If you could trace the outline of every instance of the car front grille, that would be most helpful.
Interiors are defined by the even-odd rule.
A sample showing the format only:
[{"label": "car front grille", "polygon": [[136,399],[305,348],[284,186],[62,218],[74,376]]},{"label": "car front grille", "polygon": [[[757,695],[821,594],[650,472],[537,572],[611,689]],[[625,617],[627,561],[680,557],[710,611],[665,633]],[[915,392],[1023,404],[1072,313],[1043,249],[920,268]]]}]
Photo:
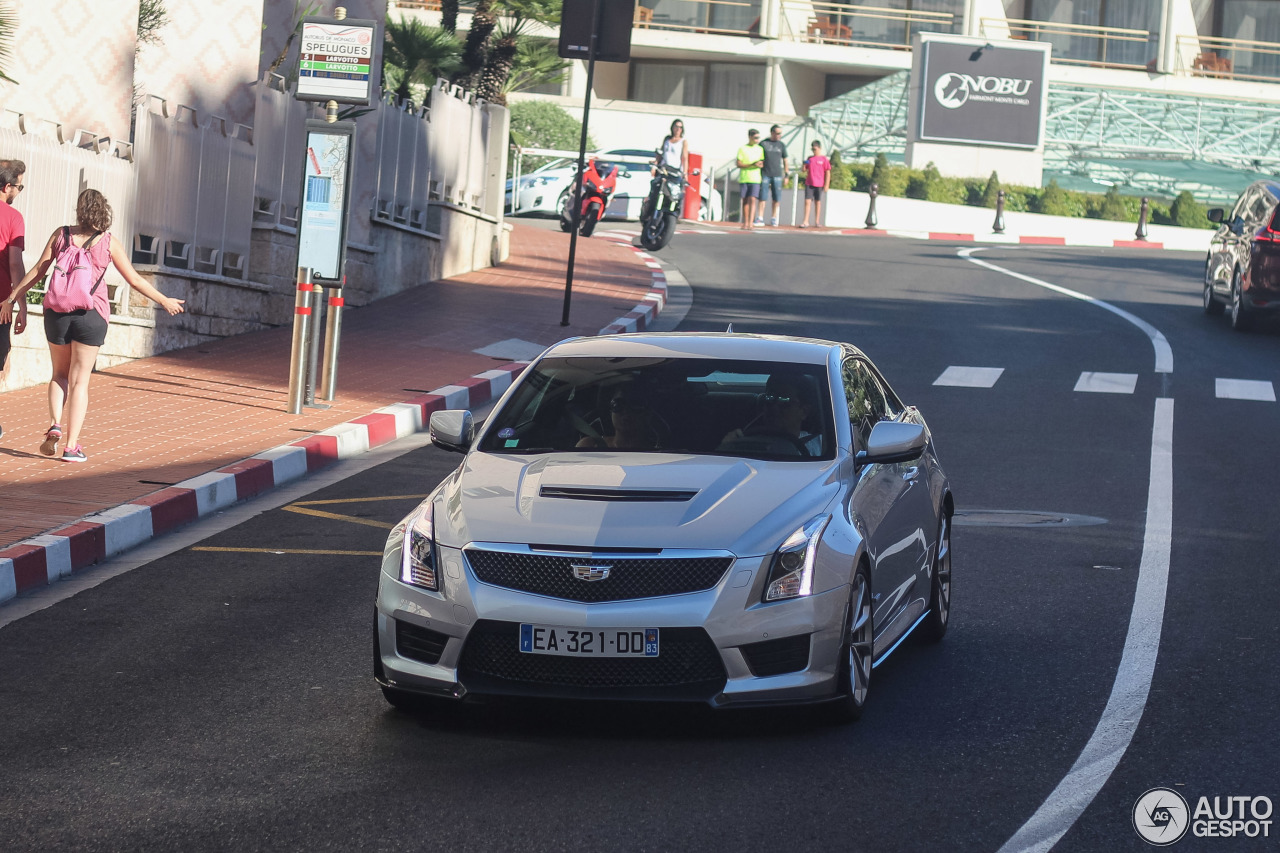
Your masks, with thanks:
[{"label": "car front grille", "polygon": [[448,640],[448,635],[396,619],[396,642],[397,652],[403,657],[433,665],[438,664]]},{"label": "car front grille", "polygon": [[706,631],[700,628],[660,628],[660,653],[657,657],[631,658],[587,658],[524,653],[519,650],[520,627],[518,623],[480,620],[471,628],[462,651],[458,673],[459,680],[470,692],[496,694],[612,699],[644,699],[674,701],[707,701],[723,690],[727,676],[719,653]]},{"label": "car front grille", "polygon": [[[607,602],[681,594],[711,589],[721,580],[733,560],[728,556],[666,557],[647,556],[596,558],[588,554],[578,557],[469,548],[463,552],[475,576],[484,583],[535,594],[586,603]],[[601,580],[587,581],[575,577],[575,565],[581,571],[586,567],[607,567],[609,575]]]},{"label": "car front grille", "polygon": [[801,635],[770,640],[744,645],[740,649],[753,675],[759,677],[777,675],[799,671],[808,667],[810,652],[810,634]]}]

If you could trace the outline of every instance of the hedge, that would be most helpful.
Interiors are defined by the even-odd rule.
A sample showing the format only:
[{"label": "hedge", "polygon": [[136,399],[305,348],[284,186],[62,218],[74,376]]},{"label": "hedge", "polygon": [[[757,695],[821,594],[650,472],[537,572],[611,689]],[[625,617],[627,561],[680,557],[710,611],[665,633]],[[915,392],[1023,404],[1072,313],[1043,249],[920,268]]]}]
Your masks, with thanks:
[{"label": "hedge", "polygon": [[[932,162],[921,170],[890,164],[882,153],[873,161],[846,163],[834,158],[830,182],[831,189],[867,192],[873,182],[878,184],[878,195],[914,198],[945,203],[994,208],[998,191],[1005,190],[1005,211],[1136,222],[1140,216],[1141,197],[1122,194],[1115,185],[1105,193],[1087,193],[1062,189],[1053,179],[1046,187],[1003,185],[994,171],[988,179],[943,177]],[[1217,227],[1207,219],[1205,206],[1196,201],[1190,192],[1184,191],[1172,200],[1149,196],[1149,223],[1211,229]]]}]

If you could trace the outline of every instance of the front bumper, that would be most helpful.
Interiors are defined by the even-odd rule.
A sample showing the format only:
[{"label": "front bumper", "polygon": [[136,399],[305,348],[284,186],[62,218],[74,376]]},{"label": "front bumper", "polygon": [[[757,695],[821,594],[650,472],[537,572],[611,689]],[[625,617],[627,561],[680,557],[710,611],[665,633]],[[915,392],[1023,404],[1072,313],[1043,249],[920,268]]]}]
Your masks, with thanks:
[{"label": "front bumper", "polygon": [[[502,695],[579,699],[705,702],[715,707],[816,702],[834,696],[849,587],[786,601],[761,605],[760,596],[768,558],[737,559],[713,589],[680,595],[586,604],[484,584],[475,578],[459,550],[440,547],[443,591],[436,593],[409,586],[383,571],[377,597],[376,640],[381,683],[396,689],[458,699]],[[660,628],[662,650],[657,658],[574,658],[524,653],[518,649],[518,625],[523,622],[583,628]]]}]

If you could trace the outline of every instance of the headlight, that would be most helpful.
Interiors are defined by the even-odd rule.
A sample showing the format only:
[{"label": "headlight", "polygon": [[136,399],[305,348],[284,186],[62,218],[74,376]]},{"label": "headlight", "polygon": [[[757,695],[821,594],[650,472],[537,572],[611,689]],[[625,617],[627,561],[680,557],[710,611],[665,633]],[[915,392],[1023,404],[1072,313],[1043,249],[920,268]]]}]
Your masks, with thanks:
[{"label": "headlight", "polygon": [[764,597],[765,602],[811,595],[814,564],[818,543],[832,516],[826,515],[813,519],[790,535],[775,553],[771,562]]},{"label": "headlight", "polygon": [[433,528],[434,502],[430,502],[415,514],[405,528],[400,579],[407,584],[434,591],[439,589],[439,584],[437,567],[438,563]]}]

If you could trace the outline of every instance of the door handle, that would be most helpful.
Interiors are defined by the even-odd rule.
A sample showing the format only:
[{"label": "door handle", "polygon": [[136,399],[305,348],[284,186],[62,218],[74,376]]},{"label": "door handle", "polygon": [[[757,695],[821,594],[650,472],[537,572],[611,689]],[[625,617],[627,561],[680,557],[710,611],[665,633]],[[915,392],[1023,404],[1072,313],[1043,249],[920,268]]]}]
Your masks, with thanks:
[{"label": "door handle", "polygon": [[919,467],[910,467],[902,476],[903,481],[915,481],[919,474]]}]

